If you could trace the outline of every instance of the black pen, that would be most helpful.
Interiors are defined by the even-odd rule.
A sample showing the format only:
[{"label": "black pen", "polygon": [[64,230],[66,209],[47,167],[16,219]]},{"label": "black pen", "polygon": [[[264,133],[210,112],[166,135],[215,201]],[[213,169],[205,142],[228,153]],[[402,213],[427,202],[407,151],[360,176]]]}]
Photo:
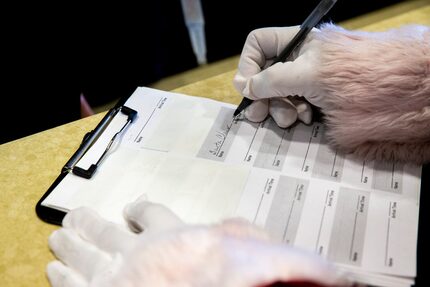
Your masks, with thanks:
[{"label": "black pen", "polygon": [[[299,47],[306,37],[309,32],[315,27],[326,13],[333,7],[337,0],[321,0],[320,2],[302,24],[298,32],[284,49],[281,54],[276,57],[274,61],[271,65],[273,65],[279,62],[283,62],[287,61],[294,51]],[[239,105],[235,111],[233,115],[234,115],[233,120],[247,108],[254,100],[244,97]]]}]

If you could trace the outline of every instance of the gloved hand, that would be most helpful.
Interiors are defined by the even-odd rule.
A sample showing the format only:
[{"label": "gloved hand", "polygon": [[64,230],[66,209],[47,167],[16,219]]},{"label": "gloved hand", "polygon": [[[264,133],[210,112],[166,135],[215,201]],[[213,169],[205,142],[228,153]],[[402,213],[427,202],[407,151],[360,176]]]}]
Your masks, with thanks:
[{"label": "gloved hand", "polygon": [[249,121],[261,122],[270,114],[279,127],[286,128],[298,120],[308,124],[312,121],[312,109],[307,101],[318,107],[322,105],[323,92],[316,81],[316,70],[319,66],[319,58],[321,41],[316,40],[314,35],[320,31],[314,28],[308,35],[296,53],[293,54],[290,60],[283,63],[277,63],[271,66],[273,59],[279,55],[298,31],[300,27],[271,28],[265,28],[252,31],[247,38],[239,61],[238,70],[233,80],[234,87],[244,96],[255,101],[245,110],[245,116]]},{"label": "gloved hand", "polygon": [[126,228],[106,221],[89,208],[80,208],[70,211],[63,220],[63,227],[52,234],[49,239],[49,246],[58,259],[47,266],[47,274],[52,287],[63,286],[158,286],[216,286],[235,287],[268,286],[275,282],[312,282],[311,286],[345,286],[349,284],[334,268],[320,257],[270,240],[264,231],[243,220],[231,219],[215,225],[186,225],[168,209],[163,206],[143,200],[138,200],[125,208],[124,214],[130,228]]},{"label": "gloved hand", "polygon": [[351,154],[362,160],[387,160],[422,164],[430,161],[430,128],[430,75],[429,71],[430,55],[430,26],[409,25],[383,32],[350,31],[332,24],[324,24],[309,33],[296,55],[292,55],[292,61],[270,65],[272,59],[279,54],[297,31],[298,27],[268,28],[253,31],[248,37],[242,52],[237,73],[233,82],[238,91],[245,97],[256,100],[245,112],[245,116],[252,121],[262,121],[269,113],[280,127],[286,127],[295,122],[296,117],[306,123],[311,117],[311,108],[305,103],[291,100],[291,96],[299,95],[315,106],[319,107],[326,127],[325,134],[328,143],[339,152]]}]

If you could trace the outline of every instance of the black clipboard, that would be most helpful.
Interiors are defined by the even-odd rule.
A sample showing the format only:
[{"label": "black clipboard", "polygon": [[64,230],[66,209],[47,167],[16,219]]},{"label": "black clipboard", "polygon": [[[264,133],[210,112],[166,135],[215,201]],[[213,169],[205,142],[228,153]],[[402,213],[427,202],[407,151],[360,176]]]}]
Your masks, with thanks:
[{"label": "black clipboard", "polygon": [[[63,219],[67,212],[42,205],[42,203],[65,177],[68,174],[72,172],[74,174],[87,179],[91,178],[94,174],[110,147],[110,144],[114,141],[116,136],[122,132],[135,118],[138,112],[124,105],[130,96],[130,95],[120,99],[107,113],[93,130],[87,133],[86,134],[78,148],[63,167],[59,175],[45,193],[36,204],[35,210],[38,217],[45,222],[57,225],[61,225]],[[99,137],[105,130],[112,120],[119,112],[127,115],[127,120],[122,129],[115,134],[106,150],[96,163],[92,164],[89,169],[83,169],[75,165],[85,154],[93,144],[97,141]]]}]

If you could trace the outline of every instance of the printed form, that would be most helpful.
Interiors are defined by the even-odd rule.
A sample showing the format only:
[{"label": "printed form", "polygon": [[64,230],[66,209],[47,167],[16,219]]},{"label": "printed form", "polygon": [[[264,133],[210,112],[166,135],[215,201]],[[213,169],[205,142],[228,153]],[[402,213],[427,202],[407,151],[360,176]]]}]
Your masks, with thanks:
[{"label": "printed form", "polygon": [[[89,180],[68,174],[42,204],[65,211],[80,206],[91,206],[103,216],[115,222],[123,223],[122,210],[123,206],[144,194],[149,200],[167,205],[188,223],[212,223],[228,217],[240,216],[264,228],[277,240],[312,251],[336,263],[340,269],[351,272],[356,279],[367,284],[390,286],[410,286],[416,274],[416,257],[421,167],[407,164],[358,161],[332,150],[327,144],[324,135],[324,127],[320,122],[309,125],[300,124],[281,130],[271,118],[261,123],[239,120],[231,123],[236,106],[207,99],[139,87],[125,104],[138,111],[137,120],[129,127],[101,165],[94,177]],[[92,148],[78,163],[79,167],[87,168],[98,159],[111,137],[125,124],[126,116],[119,113]]]}]

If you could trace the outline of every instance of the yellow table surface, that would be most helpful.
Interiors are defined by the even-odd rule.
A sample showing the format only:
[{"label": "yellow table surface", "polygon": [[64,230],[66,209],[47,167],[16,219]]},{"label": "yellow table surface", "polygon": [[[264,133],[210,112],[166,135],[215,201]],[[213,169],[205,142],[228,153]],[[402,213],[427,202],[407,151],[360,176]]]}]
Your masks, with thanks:
[{"label": "yellow table surface", "polygon": [[[1,192],[0,215],[0,286],[4,287],[11,286],[49,286],[45,273],[45,267],[54,257],[49,251],[47,241],[48,237],[58,226],[48,224],[40,220],[35,213],[35,205],[59,174],[62,167],[77,148],[86,132],[94,128],[105,113],[101,113],[84,119],[4,144],[0,146],[0,188]],[[241,98],[231,85],[235,70],[174,90],[178,92],[238,104]],[[377,22],[361,27],[370,31],[382,30],[408,23],[418,23],[430,25],[430,1],[417,1],[424,4],[411,10],[403,11]]]}]

